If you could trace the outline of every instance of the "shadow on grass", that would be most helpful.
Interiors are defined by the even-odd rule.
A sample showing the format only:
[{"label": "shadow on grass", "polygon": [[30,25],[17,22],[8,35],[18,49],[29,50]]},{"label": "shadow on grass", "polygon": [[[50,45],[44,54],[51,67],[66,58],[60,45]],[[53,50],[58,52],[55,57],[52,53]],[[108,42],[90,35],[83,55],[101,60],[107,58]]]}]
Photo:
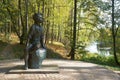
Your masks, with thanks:
[{"label": "shadow on grass", "polygon": [[[17,59],[15,58],[19,59],[23,59],[24,57],[24,53],[25,45],[22,45],[18,43],[14,44],[9,44],[11,43],[3,42],[1,39],[0,41],[0,60],[4,60],[3,59],[2,55],[4,55],[4,57],[7,57],[5,59],[10,55],[12,55],[12,59]],[[62,57],[64,56],[62,56],[58,53],[49,48],[47,48],[47,54],[46,58],[51,59],[66,59]],[[7,47],[8,44],[9,46],[8,50],[9,49],[11,49],[11,51],[12,52],[6,51],[10,53],[7,55],[5,55],[1,52]],[[6,50],[7,50],[7,49],[6,48]]]},{"label": "shadow on grass", "polygon": [[[25,45],[16,44],[15,43],[12,47],[15,58],[18,58],[23,59],[24,57],[24,53]],[[59,53],[55,52],[51,49],[47,48],[47,54],[46,58],[51,59],[66,59],[62,57]]]},{"label": "shadow on grass", "polygon": [[4,43],[1,39],[0,41],[0,60],[1,60],[5,59],[1,56],[3,56],[2,52],[5,48],[8,44],[9,46],[9,43],[5,42]]},{"label": "shadow on grass", "polygon": [[47,54],[46,58],[51,59],[67,59],[65,58],[58,53],[53,51],[52,49],[47,48]]},{"label": "shadow on grass", "polygon": [[5,42],[4,43],[1,39],[0,42],[0,52],[10,43]]},{"label": "shadow on grass", "polygon": [[12,45],[12,47],[15,59],[16,58],[23,59],[24,57],[24,52],[25,46],[26,45],[22,44],[17,43],[17,44]]},{"label": "shadow on grass", "polygon": [[17,43],[18,44],[12,44],[9,42],[5,42],[1,40],[0,41],[0,60],[11,59],[21,58],[20,59],[22,58],[24,53],[23,54],[23,49],[26,47],[23,45],[21,45]]}]

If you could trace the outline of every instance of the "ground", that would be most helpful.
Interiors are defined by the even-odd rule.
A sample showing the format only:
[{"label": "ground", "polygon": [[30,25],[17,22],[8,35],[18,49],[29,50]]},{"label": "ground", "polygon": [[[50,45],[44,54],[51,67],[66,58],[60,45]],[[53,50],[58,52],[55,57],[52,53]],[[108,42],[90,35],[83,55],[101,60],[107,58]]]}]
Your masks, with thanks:
[{"label": "ground", "polygon": [[29,72],[32,71],[28,69],[27,71],[21,68],[22,69],[15,67],[17,66],[21,66],[21,65],[23,66],[24,65],[24,61],[22,60],[8,60],[0,61],[0,80],[68,80],[66,79],[71,80],[120,80],[120,76],[119,76],[115,73],[114,72],[103,67],[99,66],[95,64],[89,63],[78,61],[67,60],[55,59],[45,59],[43,63],[43,65],[48,65],[46,66],[53,65],[57,65],[58,70],[57,74],[56,72],[54,73],[50,71],[50,72],[39,71],[39,68],[35,73],[33,69],[33,72]]}]

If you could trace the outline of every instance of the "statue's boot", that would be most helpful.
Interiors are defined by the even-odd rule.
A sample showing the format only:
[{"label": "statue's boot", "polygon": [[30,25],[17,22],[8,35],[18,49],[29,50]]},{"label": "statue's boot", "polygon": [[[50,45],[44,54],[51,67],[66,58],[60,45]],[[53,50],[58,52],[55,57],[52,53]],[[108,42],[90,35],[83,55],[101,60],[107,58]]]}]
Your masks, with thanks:
[{"label": "statue's boot", "polygon": [[28,61],[25,61],[25,64],[24,69],[27,70],[28,68]]}]

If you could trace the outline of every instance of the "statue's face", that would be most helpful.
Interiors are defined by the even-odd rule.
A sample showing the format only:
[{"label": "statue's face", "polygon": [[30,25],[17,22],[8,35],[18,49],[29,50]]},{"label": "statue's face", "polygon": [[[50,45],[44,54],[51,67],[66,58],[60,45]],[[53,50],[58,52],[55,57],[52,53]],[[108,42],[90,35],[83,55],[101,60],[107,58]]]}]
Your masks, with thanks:
[{"label": "statue's face", "polygon": [[43,22],[43,18],[42,15],[38,15],[38,22]]},{"label": "statue's face", "polygon": [[41,14],[34,14],[33,17],[34,21],[37,22],[42,23],[43,22],[43,18]]}]

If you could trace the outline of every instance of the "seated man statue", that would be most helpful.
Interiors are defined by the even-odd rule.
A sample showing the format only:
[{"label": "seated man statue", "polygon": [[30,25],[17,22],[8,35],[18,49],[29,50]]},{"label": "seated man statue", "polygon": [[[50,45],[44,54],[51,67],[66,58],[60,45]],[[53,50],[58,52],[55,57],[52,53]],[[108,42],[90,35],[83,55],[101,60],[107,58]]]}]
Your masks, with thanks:
[{"label": "seated man statue", "polygon": [[[34,23],[31,27],[28,34],[27,42],[26,43],[25,54],[24,58],[25,56],[24,61],[25,59],[25,69],[27,70],[29,68],[38,68],[40,67],[36,66],[36,64],[34,64],[36,61],[33,60],[37,58],[32,55],[34,55],[40,51],[37,51],[37,49],[44,49],[45,51],[45,47],[43,39],[44,38],[43,29],[41,25],[39,24],[43,22],[43,19],[42,14],[38,13],[35,13],[33,16]],[[31,52],[33,52],[34,50],[34,53],[31,54]],[[30,62],[32,61],[33,63]],[[40,64],[37,64],[37,66],[38,65]]]}]

